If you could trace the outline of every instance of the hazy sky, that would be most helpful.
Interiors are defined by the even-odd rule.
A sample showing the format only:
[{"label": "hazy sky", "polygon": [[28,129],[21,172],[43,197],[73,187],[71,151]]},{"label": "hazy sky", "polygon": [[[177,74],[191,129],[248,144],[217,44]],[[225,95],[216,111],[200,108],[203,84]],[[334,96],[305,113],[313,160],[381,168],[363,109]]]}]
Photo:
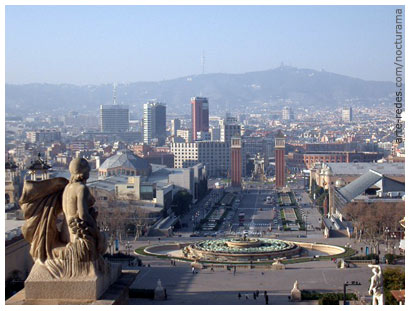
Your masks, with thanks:
[{"label": "hazy sky", "polygon": [[201,57],[203,49],[205,56],[205,73],[238,73],[271,69],[279,66],[282,61],[287,65],[328,71],[365,79],[392,81],[394,77],[395,7],[390,6],[170,6],[6,6],[6,83],[19,83],[36,82],[90,84],[118,82],[155,81],[202,73]]}]

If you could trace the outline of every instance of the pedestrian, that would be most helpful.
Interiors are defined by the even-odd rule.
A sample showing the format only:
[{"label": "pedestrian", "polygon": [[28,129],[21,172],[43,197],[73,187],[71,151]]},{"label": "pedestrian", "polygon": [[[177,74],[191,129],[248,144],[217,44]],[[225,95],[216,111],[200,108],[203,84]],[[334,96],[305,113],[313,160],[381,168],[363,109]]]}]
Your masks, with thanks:
[{"label": "pedestrian", "polygon": [[174,266],[173,265],[173,260],[171,260],[170,263],[170,265]]},{"label": "pedestrian", "polygon": [[241,293],[239,291],[238,295],[238,299],[241,299]]},{"label": "pedestrian", "polygon": [[214,269],[212,265],[211,270],[213,273],[214,271]]},{"label": "pedestrian", "polygon": [[195,268],[193,266],[192,268],[192,274],[196,273],[195,272]]},{"label": "pedestrian", "polygon": [[264,291],[265,302],[267,306],[268,304],[268,298],[267,291]]},{"label": "pedestrian", "polygon": [[256,294],[257,293],[253,292],[253,299],[256,300],[257,296],[256,298]]},{"label": "pedestrian", "polygon": [[167,301],[167,295],[166,288],[164,288],[165,301],[166,299]]}]

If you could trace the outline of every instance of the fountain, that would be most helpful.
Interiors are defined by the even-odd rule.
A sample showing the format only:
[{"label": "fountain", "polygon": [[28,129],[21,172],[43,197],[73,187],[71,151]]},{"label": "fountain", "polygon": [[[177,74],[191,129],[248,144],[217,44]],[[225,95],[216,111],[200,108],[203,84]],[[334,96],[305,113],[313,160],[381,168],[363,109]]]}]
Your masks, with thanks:
[{"label": "fountain", "polygon": [[291,256],[299,254],[300,248],[294,243],[275,239],[263,238],[249,238],[245,236],[241,238],[221,239],[200,241],[185,247],[184,251],[187,255],[188,258],[203,260],[232,260],[236,261],[271,260],[274,258]]},{"label": "fountain", "polygon": [[144,253],[153,256],[165,256],[175,258],[187,259],[197,263],[205,262],[209,261],[214,262],[227,262],[246,263],[259,262],[268,264],[273,266],[277,269],[283,269],[282,260],[289,258],[301,256],[311,258],[314,256],[338,256],[346,251],[343,247],[318,243],[304,242],[295,242],[269,238],[250,238],[244,235],[240,237],[203,240],[187,244],[180,243],[156,245],[149,246],[144,249]]}]

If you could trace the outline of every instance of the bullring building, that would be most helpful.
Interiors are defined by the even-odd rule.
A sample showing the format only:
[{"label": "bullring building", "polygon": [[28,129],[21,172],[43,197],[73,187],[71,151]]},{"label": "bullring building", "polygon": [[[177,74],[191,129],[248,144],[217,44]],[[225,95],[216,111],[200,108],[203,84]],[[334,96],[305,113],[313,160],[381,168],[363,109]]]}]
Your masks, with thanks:
[{"label": "bullring building", "polygon": [[151,172],[151,166],[147,160],[137,156],[131,151],[126,149],[124,150],[120,150],[113,156],[104,161],[104,162],[99,168],[99,177],[105,177],[121,175],[132,176],[149,176]]}]

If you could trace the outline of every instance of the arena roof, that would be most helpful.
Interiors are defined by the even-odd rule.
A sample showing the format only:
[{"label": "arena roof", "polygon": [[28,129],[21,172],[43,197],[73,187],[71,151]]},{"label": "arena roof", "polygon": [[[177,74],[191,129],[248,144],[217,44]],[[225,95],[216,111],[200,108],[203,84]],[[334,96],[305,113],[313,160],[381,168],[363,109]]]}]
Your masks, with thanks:
[{"label": "arena roof", "polygon": [[102,165],[98,168],[104,170],[117,168],[119,167],[126,168],[134,170],[146,170],[150,169],[150,165],[148,161],[135,155],[134,153],[129,150],[122,150],[117,152],[117,154],[112,156],[104,161]]}]

